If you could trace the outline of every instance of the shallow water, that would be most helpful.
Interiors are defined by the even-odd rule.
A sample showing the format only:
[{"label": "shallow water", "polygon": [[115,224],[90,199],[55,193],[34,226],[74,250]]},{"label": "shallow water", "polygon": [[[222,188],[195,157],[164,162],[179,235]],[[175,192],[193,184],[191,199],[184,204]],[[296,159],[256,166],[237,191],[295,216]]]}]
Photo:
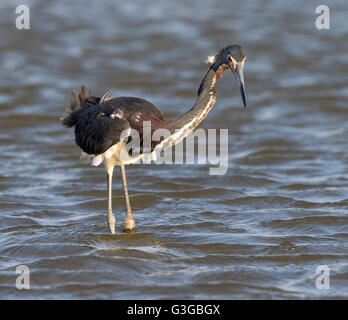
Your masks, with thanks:
[{"label": "shallow water", "polygon": [[[257,299],[348,298],[348,152],[348,77],[348,30],[345,1],[331,1],[331,30],[315,29],[315,1],[268,2],[241,1],[160,1],[155,6],[142,1],[128,3],[113,1],[58,1],[50,5],[43,1],[27,1],[31,9],[31,29],[19,31],[14,27],[16,1],[3,0],[0,5],[0,127],[0,298],[35,298],[195,299]],[[217,103],[200,128],[229,128],[228,172],[222,176],[209,176],[209,165],[136,165],[127,168],[128,185],[137,228],[135,233],[125,235],[119,227],[126,213],[119,172],[114,173],[114,209],[118,224],[117,235],[109,236],[106,224],[106,179],[104,169],[79,160],[79,150],[74,143],[73,132],[62,127],[58,119],[69,102],[70,91],[85,83],[98,95],[110,88],[115,94],[142,97],[152,102],[169,118],[182,114],[193,105],[198,86],[207,68],[203,61],[205,57],[231,42],[243,44],[247,57],[245,72],[248,108],[243,110],[237,86],[231,74],[226,74],[217,84]],[[30,268],[30,290],[16,290],[16,266],[23,264]],[[330,289],[316,289],[316,267],[327,264],[330,271]]]}]

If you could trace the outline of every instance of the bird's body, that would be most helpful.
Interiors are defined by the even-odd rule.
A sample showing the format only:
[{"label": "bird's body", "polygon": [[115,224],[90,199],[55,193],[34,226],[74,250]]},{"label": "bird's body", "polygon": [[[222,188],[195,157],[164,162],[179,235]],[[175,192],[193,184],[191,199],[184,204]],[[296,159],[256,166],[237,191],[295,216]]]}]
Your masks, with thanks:
[{"label": "bird's body", "polygon": [[[237,79],[240,83],[242,97],[245,106],[244,85],[242,70],[245,60],[245,56],[240,46],[233,45],[223,49],[214,59],[198,90],[198,97],[195,105],[181,117],[173,120],[165,120],[161,112],[151,103],[143,99],[132,97],[112,97],[107,93],[102,97],[91,96],[86,86],[82,86],[80,95],[73,91],[71,97],[71,107],[66,111],[70,114],[61,121],[66,126],[75,128],[75,142],[83,151],[84,156],[93,159],[92,165],[98,165],[104,161],[108,178],[108,222],[111,234],[115,231],[115,219],[112,213],[112,201],[111,191],[113,170],[115,165],[120,166],[121,170],[127,208],[127,216],[123,227],[127,231],[134,229],[135,224],[131,212],[124,166],[135,162],[146,153],[151,153],[179,142],[191,132],[205,117],[216,102],[215,88],[216,81],[224,71],[230,68],[236,75]],[[136,157],[128,152],[126,158],[122,152],[131,140],[131,130],[138,131],[140,142],[140,149]],[[158,129],[166,129],[171,134],[158,142],[151,139],[153,132]],[[144,129],[144,122],[150,123],[150,132]],[[151,143],[147,150],[144,141],[149,138]]]},{"label": "bird's body", "polygon": [[[140,139],[143,140],[142,133],[143,121],[150,121],[152,129],[169,127],[169,122],[164,119],[162,113],[151,103],[143,99],[132,97],[115,97],[95,104],[86,108],[80,108],[73,112],[70,117],[65,120],[66,126],[75,126],[75,133],[76,143],[86,154],[94,156],[99,156],[103,158],[113,156],[118,165],[131,163],[136,160],[130,159],[127,163],[118,158],[120,146],[128,141],[122,141],[121,136],[122,132],[132,129],[137,130],[140,134]],[[86,98],[80,95],[79,99],[75,93],[72,100],[79,102],[78,98],[81,105]],[[87,92],[87,101],[90,97],[87,88],[83,86],[81,92]],[[152,143],[152,149],[156,145]]]}]

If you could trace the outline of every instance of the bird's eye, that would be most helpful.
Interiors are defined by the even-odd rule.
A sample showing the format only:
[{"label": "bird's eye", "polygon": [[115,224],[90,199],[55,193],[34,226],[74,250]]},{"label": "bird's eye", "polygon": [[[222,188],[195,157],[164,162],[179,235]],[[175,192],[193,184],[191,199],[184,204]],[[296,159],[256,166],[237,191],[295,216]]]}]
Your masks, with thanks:
[{"label": "bird's eye", "polygon": [[228,56],[228,61],[231,62],[232,62],[232,60],[231,56]]},{"label": "bird's eye", "polygon": [[244,64],[247,60],[247,59],[245,56],[244,60]]}]

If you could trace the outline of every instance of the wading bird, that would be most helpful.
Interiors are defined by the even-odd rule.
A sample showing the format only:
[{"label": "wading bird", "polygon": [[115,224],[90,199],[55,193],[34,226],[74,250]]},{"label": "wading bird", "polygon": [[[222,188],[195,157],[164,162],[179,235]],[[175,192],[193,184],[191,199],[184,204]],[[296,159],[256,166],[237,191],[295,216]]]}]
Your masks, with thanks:
[{"label": "wading bird", "polygon": [[[197,101],[191,109],[179,118],[172,120],[165,120],[161,112],[151,103],[143,99],[132,97],[113,97],[107,92],[101,97],[91,96],[86,86],[82,86],[80,94],[75,91],[71,92],[71,107],[66,109],[68,115],[60,120],[67,127],[74,127],[76,144],[83,150],[82,157],[93,159],[91,164],[96,166],[104,162],[107,174],[108,204],[107,221],[111,235],[115,233],[115,224],[116,220],[112,212],[112,178],[115,165],[120,166],[127,211],[123,226],[125,232],[135,229],[135,222],[132,215],[129,199],[125,171],[125,165],[136,162],[133,160],[125,159],[120,155],[129,141],[129,132],[133,129],[138,131],[142,142],[145,138],[143,134],[143,121],[151,121],[151,133],[160,127],[169,130],[170,136],[163,140],[151,142],[151,152],[178,143],[197,127],[216,102],[215,83],[225,70],[230,69],[235,76],[240,87],[240,91],[244,106],[246,107],[244,84],[243,69],[246,58],[241,46],[234,44],[224,48],[216,55],[207,59],[210,65],[199,87]],[[140,156],[144,155],[145,151],[141,146]]]}]

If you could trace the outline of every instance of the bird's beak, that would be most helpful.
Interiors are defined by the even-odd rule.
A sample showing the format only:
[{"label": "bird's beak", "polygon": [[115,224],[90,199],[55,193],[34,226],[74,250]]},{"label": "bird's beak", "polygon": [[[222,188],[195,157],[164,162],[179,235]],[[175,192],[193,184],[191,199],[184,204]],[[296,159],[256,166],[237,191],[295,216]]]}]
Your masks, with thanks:
[{"label": "bird's beak", "polygon": [[243,68],[243,64],[237,64],[235,69],[232,69],[234,68],[230,66],[231,69],[233,74],[234,74],[240,87],[240,91],[244,106],[245,108],[246,106],[245,90],[244,79]]}]

